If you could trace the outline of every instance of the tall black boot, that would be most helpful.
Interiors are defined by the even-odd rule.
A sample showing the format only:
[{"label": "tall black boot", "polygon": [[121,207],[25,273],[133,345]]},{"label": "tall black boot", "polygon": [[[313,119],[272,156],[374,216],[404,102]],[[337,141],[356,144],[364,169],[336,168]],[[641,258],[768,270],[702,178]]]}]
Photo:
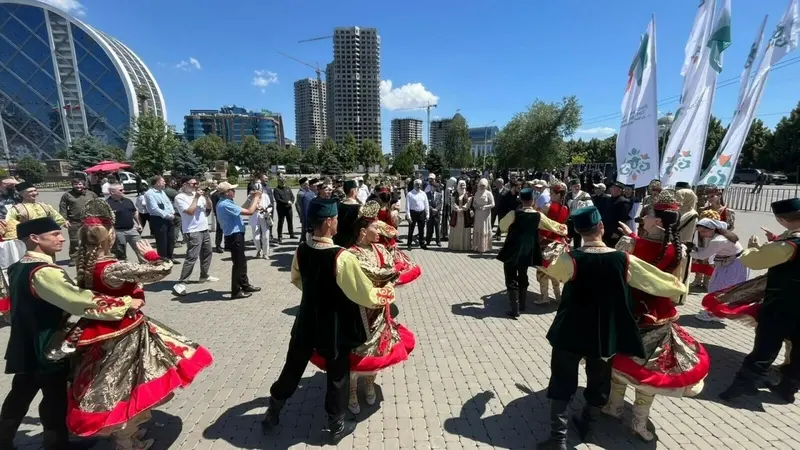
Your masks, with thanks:
[{"label": "tall black boot", "polygon": [[767,382],[766,384],[772,393],[778,397],[787,404],[793,404],[795,401],[795,395],[798,391],[798,387],[797,383],[791,380],[787,376],[783,376],[779,383]]},{"label": "tall black boot", "polygon": [[586,404],[579,416],[573,416],[572,420],[578,431],[582,442],[585,440],[591,430],[592,423],[595,422],[599,412],[599,408]]},{"label": "tall black boot", "polygon": [[271,430],[275,427],[279,425],[279,418],[280,412],[282,408],[285,404],[285,400],[277,400],[270,396],[269,405],[266,413],[261,425],[264,432],[267,432]]},{"label": "tall black boot", "polygon": [[519,296],[519,310],[521,311],[525,311],[526,309],[527,290],[527,286],[524,288],[520,288],[518,292]]},{"label": "tall black boot", "polygon": [[346,420],[344,415],[339,418],[333,418],[329,416],[329,421],[330,445],[337,445],[341,440],[355,431],[357,423],[354,421]]},{"label": "tall black boot", "polygon": [[515,289],[508,289],[508,295],[511,309],[506,313],[510,318],[516,319],[520,316],[519,309],[519,292]]},{"label": "tall black boot", "polygon": [[537,444],[537,450],[566,450],[566,446],[568,426],[568,416],[567,409],[570,402],[559,400],[551,400],[550,407],[551,430],[550,434],[550,438]]},{"label": "tall black boot", "polygon": [[720,399],[727,402],[732,401],[742,396],[752,396],[758,394],[758,389],[756,386],[756,376],[753,374],[743,369],[736,374],[732,383],[729,387],[719,394]]}]

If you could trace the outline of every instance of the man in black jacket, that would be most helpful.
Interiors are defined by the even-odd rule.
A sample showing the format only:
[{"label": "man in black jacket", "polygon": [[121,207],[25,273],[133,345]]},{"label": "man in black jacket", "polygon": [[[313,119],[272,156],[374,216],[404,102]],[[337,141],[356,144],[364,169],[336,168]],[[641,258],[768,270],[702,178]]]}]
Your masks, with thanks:
[{"label": "man in black jacket", "polygon": [[614,248],[621,237],[618,227],[619,222],[626,223],[630,220],[630,213],[632,206],[631,200],[622,195],[625,188],[625,184],[619,181],[615,181],[610,188],[610,197],[607,201],[607,206],[604,211],[601,210],[602,217],[605,229],[603,240],[608,247]]},{"label": "man in black jacket", "polygon": [[295,200],[291,188],[286,187],[284,177],[279,177],[277,181],[277,187],[273,191],[274,198],[277,205],[278,223],[277,229],[278,243],[282,243],[282,233],[284,221],[288,222],[287,223],[290,239],[294,239],[295,237],[293,225],[293,215],[292,206]]},{"label": "man in black jacket", "polygon": [[[510,183],[504,193],[496,200],[497,208],[497,214],[500,221],[504,216],[510,212],[516,210],[521,204],[519,197],[520,187],[520,183],[516,181]],[[495,236],[499,240],[502,234],[499,224]]]}]

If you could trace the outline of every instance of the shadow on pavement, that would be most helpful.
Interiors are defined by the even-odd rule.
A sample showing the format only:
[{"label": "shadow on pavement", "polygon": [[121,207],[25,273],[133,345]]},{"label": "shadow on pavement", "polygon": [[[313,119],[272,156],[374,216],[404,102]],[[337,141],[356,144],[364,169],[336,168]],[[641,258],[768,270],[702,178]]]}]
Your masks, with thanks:
[{"label": "shadow on pavement", "polygon": [[296,316],[299,310],[299,305],[297,305],[280,311],[284,314],[291,316]]},{"label": "shadow on pavement", "polygon": [[[445,431],[480,443],[506,449],[535,448],[535,443],[549,438],[550,424],[549,402],[546,389],[536,392],[518,382],[514,386],[526,395],[505,404],[501,413],[485,417],[488,403],[495,398],[495,393],[491,391],[479,393],[463,405],[458,417],[446,419],[443,424]],[[619,433],[627,433],[619,422],[602,414],[593,425],[592,431],[587,438],[587,443],[599,445],[604,448],[614,448],[614,442],[619,440]],[[581,443],[571,423],[568,435],[568,448],[574,448]],[[646,443],[631,440],[631,446],[625,448],[656,449],[656,441]],[[578,415],[583,405],[583,401],[571,403],[570,415]],[[581,388],[574,397],[582,399]]]},{"label": "shadow on pavement", "polygon": [[[218,291],[208,289],[204,290],[196,291],[193,292],[189,291],[185,296],[173,296],[172,300],[176,300],[181,303],[187,304],[214,301],[231,301],[229,293],[223,294],[224,291]],[[191,289],[190,285],[187,289]]]},{"label": "shadow on pavement", "polygon": [[681,315],[678,320],[677,323],[682,326],[691,328],[708,329],[723,329],[727,326],[724,322],[708,321],[703,321],[698,319],[692,315]]},{"label": "shadow on pavement", "polygon": [[155,440],[154,445],[150,448],[155,449],[168,449],[175,444],[181,433],[183,428],[183,423],[180,417],[171,415],[161,411],[153,410],[151,420],[142,426],[148,428],[147,438],[151,438]]},{"label": "shadow on pavement", "polygon": [[[730,385],[734,375],[740,368],[746,354],[727,348],[711,344],[702,343],[709,355],[711,362],[709,374],[703,390],[695,399],[703,401],[708,401],[732,408],[758,412],[764,412],[763,404],[781,404],[779,399],[766,389],[763,382],[770,379],[777,380],[778,373],[778,366],[773,366],[771,373],[758,384],[760,390],[757,396],[742,396],[730,402],[725,402],[719,399],[718,395]],[[783,363],[780,359],[775,364]]]},{"label": "shadow on pavement", "polygon": [[[486,295],[481,298],[482,303],[474,302],[465,302],[452,305],[451,310],[452,314],[457,315],[473,317],[479,319],[492,318],[508,318],[506,312],[510,310],[507,289],[493,294]],[[526,310],[520,313],[524,315],[529,314],[535,315],[548,314],[557,310],[558,304],[552,301],[546,305],[540,306],[533,304],[533,301],[539,297],[539,294],[528,291]]]},{"label": "shadow on pavement", "polygon": [[[322,446],[326,444],[328,435],[324,430],[327,426],[327,417],[323,408],[325,393],[326,378],[324,372],[317,372],[311,377],[301,379],[298,389],[287,402],[280,415],[280,426],[266,434],[262,430],[261,424],[268,402],[268,398],[259,398],[234,406],[227,410],[212,424],[203,431],[204,439],[222,440],[231,446],[244,449],[289,448],[298,444],[305,444],[313,446]],[[372,406],[367,406],[363,401],[363,391],[359,395],[361,402],[361,413],[354,418],[358,422],[364,422],[379,409],[383,399],[382,389],[376,384],[377,402]]]},{"label": "shadow on pavement", "polygon": [[288,272],[291,270],[291,266],[294,255],[294,253],[273,253],[271,256],[270,263],[272,267],[277,267],[279,272]]}]

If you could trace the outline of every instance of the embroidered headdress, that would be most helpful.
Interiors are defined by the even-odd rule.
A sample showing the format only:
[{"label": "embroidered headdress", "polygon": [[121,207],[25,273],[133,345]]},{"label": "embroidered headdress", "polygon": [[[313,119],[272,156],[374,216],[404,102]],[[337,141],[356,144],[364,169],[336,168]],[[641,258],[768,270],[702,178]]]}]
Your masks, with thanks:
[{"label": "embroidered headdress", "polygon": [[679,207],[678,200],[674,190],[669,190],[664,190],[659,193],[654,202],[654,209],[660,211],[678,211]]},{"label": "embroidered headdress", "polygon": [[115,220],[115,215],[109,204],[103,199],[93,199],[87,202],[82,212],[82,220],[81,222],[83,226],[98,226],[113,227]]},{"label": "embroidered headdress", "polygon": [[359,210],[359,217],[372,221],[376,220],[381,207],[379,203],[375,201],[367,201]]}]

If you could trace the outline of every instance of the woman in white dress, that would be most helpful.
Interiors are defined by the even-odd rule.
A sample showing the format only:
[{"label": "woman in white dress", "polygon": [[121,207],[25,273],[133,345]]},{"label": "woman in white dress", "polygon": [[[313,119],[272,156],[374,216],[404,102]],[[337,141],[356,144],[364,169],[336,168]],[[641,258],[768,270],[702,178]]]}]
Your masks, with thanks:
[{"label": "woman in white dress", "polygon": [[[270,199],[269,195],[262,195],[260,198],[260,203],[255,214],[250,215],[250,225],[252,229],[254,243],[257,251],[256,258],[268,259],[270,255],[269,239],[270,235],[270,229],[272,222],[271,215],[273,206]],[[254,189],[261,190],[261,185],[259,182]]]},{"label": "woman in white dress", "polygon": [[474,212],[472,209],[472,198],[466,188],[466,181],[460,180],[457,185],[457,188],[453,195],[450,219],[450,235],[448,243],[448,248],[454,251],[468,251],[472,249],[472,223],[474,219]]},{"label": "woman in white dress", "polygon": [[473,235],[473,251],[480,253],[488,252],[492,247],[492,238],[491,211],[495,204],[495,200],[492,193],[488,188],[488,179],[482,178],[478,184],[477,190],[473,199],[474,218]]}]

